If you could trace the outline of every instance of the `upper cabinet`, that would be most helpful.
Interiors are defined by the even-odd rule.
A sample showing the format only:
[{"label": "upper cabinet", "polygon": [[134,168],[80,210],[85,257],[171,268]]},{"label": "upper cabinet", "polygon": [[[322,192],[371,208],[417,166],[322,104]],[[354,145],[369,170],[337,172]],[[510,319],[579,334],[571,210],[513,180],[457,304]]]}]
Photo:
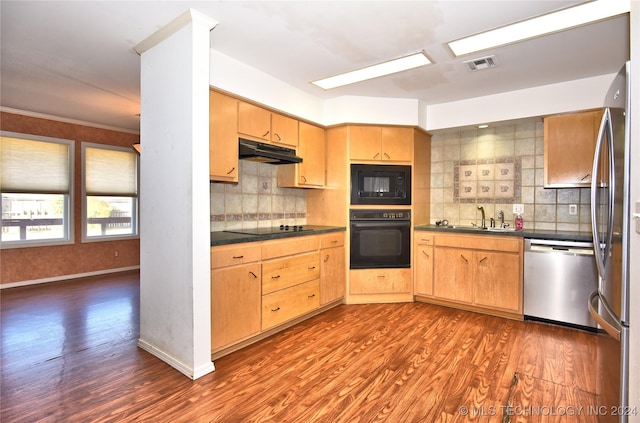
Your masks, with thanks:
[{"label": "upper cabinet", "polygon": [[359,126],[349,126],[350,148],[350,160],[355,161],[378,161],[401,162],[411,162],[413,157],[413,132],[412,128],[404,127]]},{"label": "upper cabinet", "polygon": [[544,186],[550,188],[590,187],[591,183],[593,159],[599,127],[603,111],[597,110],[575,113],[544,117]]},{"label": "upper cabinet", "polygon": [[296,149],[298,146],[298,120],[279,114],[249,103],[239,101],[238,110],[238,125],[237,132],[242,135],[248,136],[255,140],[285,147]]},{"label": "upper cabinet", "polygon": [[224,182],[238,182],[238,132],[237,128],[238,114],[238,100],[220,93],[210,90],[210,126],[209,130],[210,144],[209,152],[210,164],[210,180]]},{"label": "upper cabinet", "polygon": [[303,159],[302,163],[278,166],[278,187],[284,187],[315,188],[322,188],[325,184],[325,165],[326,159],[325,132],[323,128],[303,122],[299,122],[299,146],[297,151],[299,156]]}]

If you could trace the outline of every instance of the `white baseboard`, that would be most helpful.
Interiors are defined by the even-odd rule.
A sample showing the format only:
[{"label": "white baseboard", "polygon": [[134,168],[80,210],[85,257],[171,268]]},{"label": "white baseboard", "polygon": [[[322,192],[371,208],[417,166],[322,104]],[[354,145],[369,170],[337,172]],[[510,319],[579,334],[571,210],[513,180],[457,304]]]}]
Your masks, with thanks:
[{"label": "white baseboard", "polygon": [[192,368],[182,362],[169,354],[159,349],[153,345],[142,339],[138,339],[138,347],[148,352],[168,364],[188,377],[194,380],[214,371],[215,370],[214,363],[210,362],[196,368]]},{"label": "white baseboard", "polygon": [[10,283],[4,284],[0,284],[0,290],[2,289],[25,286],[60,281],[80,278],[121,272],[140,269],[139,265],[133,266],[111,269],[108,269],[96,271],[77,274],[63,275],[54,277],[31,280]]}]

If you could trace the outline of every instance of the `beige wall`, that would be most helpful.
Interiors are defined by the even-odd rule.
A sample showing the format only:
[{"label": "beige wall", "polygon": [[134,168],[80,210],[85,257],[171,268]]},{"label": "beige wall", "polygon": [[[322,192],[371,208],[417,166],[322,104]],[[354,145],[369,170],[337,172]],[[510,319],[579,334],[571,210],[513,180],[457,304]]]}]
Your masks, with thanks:
[{"label": "beige wall", "polygon": [[[543,123],[539,121],[524,121],[519,123],[480,129],[447,130],[433,135],[431,146],[431,223],[444,219],[455,225],[480,224],[481,214],[477,207],[484,206],[488,226],[490,217],[497,219],[499,210],[504,211],[505,221],[514,225],[513,203],[524,204],[525,212],[523,216],[525,229],[540,229],[568,231],[590,231],[589,189],[544,189],[543,184]],[[499,176],[477,185],[478,189],[466,197],[461,188],[463,184],[461,170],[466,166],[497,165],[501,163],[512,164],[513,173],[507,181],[500,181]],[[500,196],[501,187],[508,193],[511,188],[514,194],[506,198]],[[569,204],[577,205],[577,214],[572,216],[569,212]],[[487,192],[481,193],[480,185],[484,186]]]},{"label": "beige wall", "polygon": [[[110,130],[3,112],[0,116],[2,130],[12,132],[73,140],[76,144],[75,148],[74,203],[74,239],[73,244],[54,246],[5,249],[1,250],[0,283],[2,284],[49,279],[65,279],[65,277],[139,266],[140,258],[138,239],[105,241],[82,243],[81,238],[81,209],[82,205],[81,190],[81,142],[88,142],[125,147],[129,147],[140,139],[138,135]],[[119,252],[116,258],[114,251]]]},{"label": "beige wall", "polygon": [[218,231],[232,229],[277,226],[284,224],[293,225],[306,224],[306,194],[304,189],[277,188],[277,165],[273,165],[244,160],[239,160],[239,183],[235,184],[221,183],[210,183],[210,197],[211,231]]}]

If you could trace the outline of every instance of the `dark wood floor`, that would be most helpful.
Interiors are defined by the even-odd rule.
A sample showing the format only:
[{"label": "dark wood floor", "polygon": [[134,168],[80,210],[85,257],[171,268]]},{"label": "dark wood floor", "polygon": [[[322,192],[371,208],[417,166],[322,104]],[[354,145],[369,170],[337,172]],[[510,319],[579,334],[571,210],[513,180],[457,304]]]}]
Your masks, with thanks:
[{"label": "dark wood floor", "polygon": [[163,422],[366,422],[377,421],[400,422],[509,421],[516,422],[597,421],[584,411],[578,417],[563,415],[575,408],[596,405],[594,379],[588,369],[595,360],[595,335],[586,332],[540,323],[515,321],[419,303],[339,306],[268,339],[216,361],[216,371],[194,382],[137,347],[139,310],[138,272],[4,290],[0,294],[2,336],[1,367],[1,422],[111,422],[136,421]]}]

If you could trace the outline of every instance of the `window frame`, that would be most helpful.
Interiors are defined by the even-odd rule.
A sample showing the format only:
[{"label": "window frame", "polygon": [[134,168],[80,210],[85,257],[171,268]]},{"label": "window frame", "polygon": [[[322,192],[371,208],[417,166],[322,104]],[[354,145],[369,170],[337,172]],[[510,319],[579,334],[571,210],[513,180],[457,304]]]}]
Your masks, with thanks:
[{"label": "window frame", "polygon": [[[140,169],[140,163],[139,156],[130,148],[111,145],[88,142],[81,142],[81,199],[82,197],[81,218],[81,243],[101,242],[119,240],[140,239],[139,222],[140,217],[139,212]],[[132,234],[103,235],[95,236],[87,236],[88,216],[88,197],[86,191],[86,148],[92,148],[125,152],[134,154],[136,162],[136,195],[131,197],[134,199],[132,206]]]},{"label": "window frame", "polygon": [[[75,184],[75,142],[74,140],[21,133],[0,130],[0,136],[5,137],[23,139],[29,141],[47,142],[60,144],[64,144],[68,146],[68,160],[69,186],[67,194],[62,194],[64,198],[63,228],[64,238],[9,241],[4,241],[0,242],[0,250],[18,248],[45,247],[52,246],[69,245],[75,243],[74,207],[75,201],[75,194],[74,190]],[[0,211],[2,204],[2,200],[0,195]],[[2,220],[0,217],[0,227],[2,227]]]}]

